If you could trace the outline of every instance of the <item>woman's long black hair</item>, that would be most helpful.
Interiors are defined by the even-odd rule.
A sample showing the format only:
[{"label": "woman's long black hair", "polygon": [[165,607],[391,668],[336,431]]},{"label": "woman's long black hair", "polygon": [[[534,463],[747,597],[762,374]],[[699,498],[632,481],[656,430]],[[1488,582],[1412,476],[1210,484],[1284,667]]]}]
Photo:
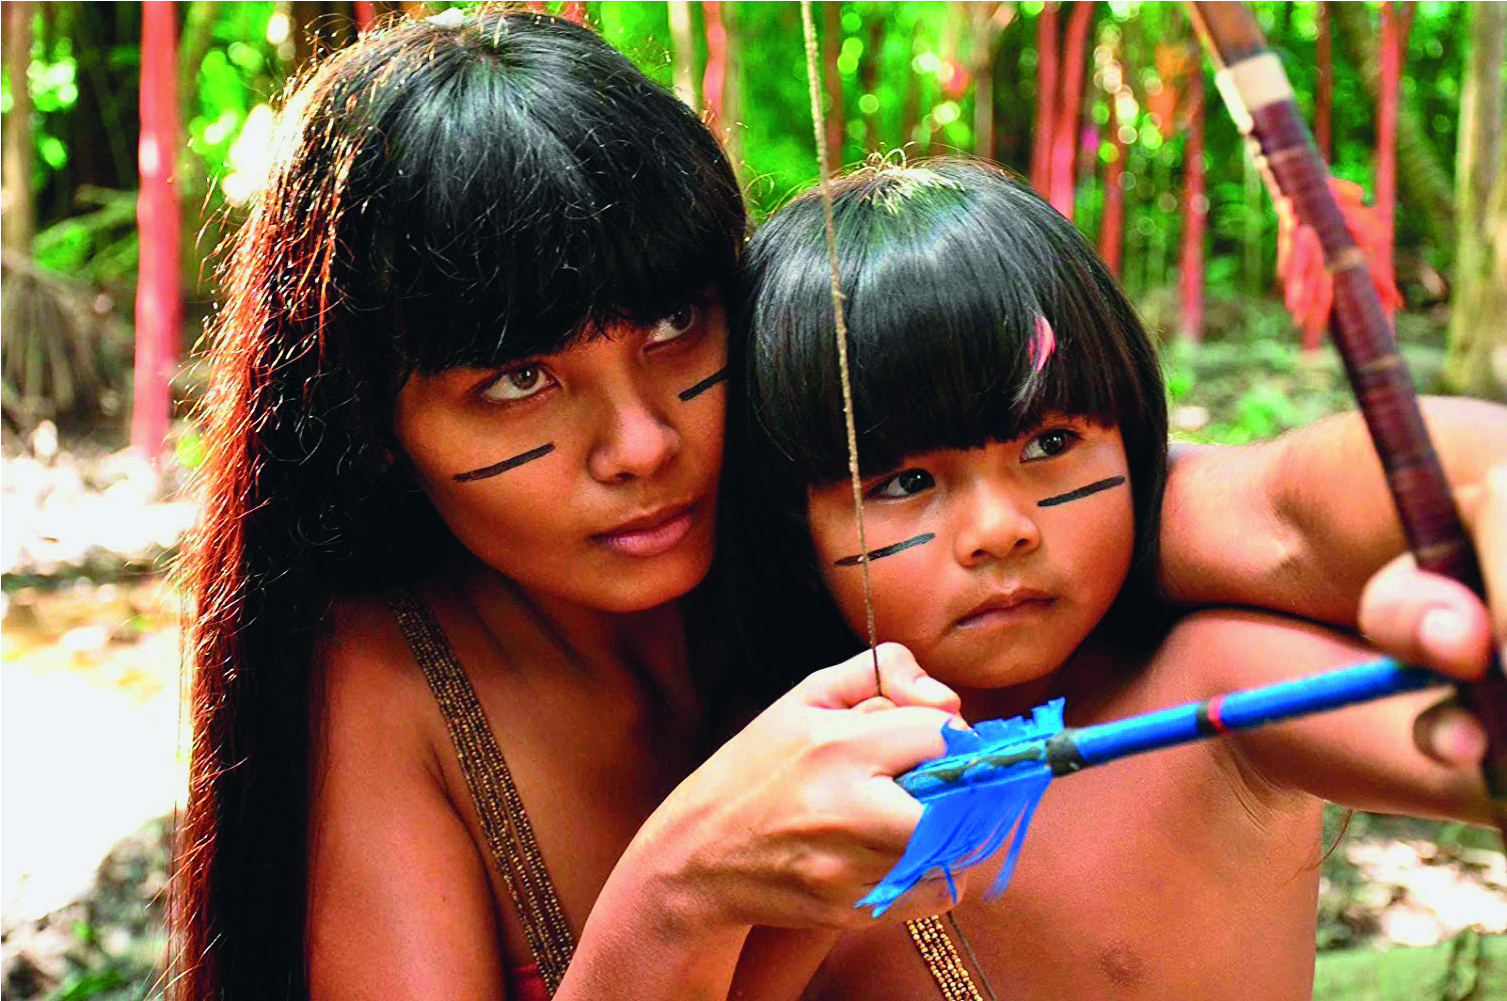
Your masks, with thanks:
[{"label": "woman's long black hair", "polygon": [[226,298],[213,343],[213,386],[206,405],[202,522],[183,562],[191,604],[193,746],[189,797],[180,825],[173,908],[173,995],[185,998],[278,998],[306,996],[306,828],[320,714],[317,645],[334,596],[412,580],[455,542],[392,458],[392,403],[407,374],[462,365],[487,367],[560,348],[615,318],[654,320],[733,276],[746,224],[740,192],[724,153],[697,116],[589,30],[554,17],[496,8],[401,23],[372,33],[311,71],[282,110],[272,173],[231,250],[224,273]]},{"label": "woman's long black hair", "polygon": [[[1119,425],[1131,473],[1136,532],[1132,569],[1119,608],[1152,595],[1166,454],[1167,415],[1162,380],[1153,345],[1112,275],[1077,229],[1026,186],[991,164],[954,159],[861,169],[833,182],[834,211],[861,472],[893,469],[905,456],[1013,439],[1054,410]],[[745,255],[745,296],[734,312],[730,356],[734,361],[725,463],[724,546],[745,652],[776,686],[857,651],[857,645],[822,588],[806,518],[808,489],[848,476],[823,207],[818,191],[808,191],[779,211],[755,234]],[[1055,333],[1055,351],[1037,372],[1031,345],[1041,318]]]}]

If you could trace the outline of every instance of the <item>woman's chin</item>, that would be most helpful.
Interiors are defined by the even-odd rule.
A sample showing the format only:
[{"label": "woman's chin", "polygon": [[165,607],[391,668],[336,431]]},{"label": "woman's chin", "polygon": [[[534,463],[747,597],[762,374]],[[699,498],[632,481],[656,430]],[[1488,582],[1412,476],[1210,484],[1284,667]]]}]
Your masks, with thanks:
[{"label": "woman's chin", "polygon": [[713,554],[711,547],[707,546],[645,562],[642,567],[629,567],[601,582],[601,587],[593,588],[594,594],[582,596],[581,603],[605,612],[622,614],[647,611],[684,597],[704,580],[710,570]]}]

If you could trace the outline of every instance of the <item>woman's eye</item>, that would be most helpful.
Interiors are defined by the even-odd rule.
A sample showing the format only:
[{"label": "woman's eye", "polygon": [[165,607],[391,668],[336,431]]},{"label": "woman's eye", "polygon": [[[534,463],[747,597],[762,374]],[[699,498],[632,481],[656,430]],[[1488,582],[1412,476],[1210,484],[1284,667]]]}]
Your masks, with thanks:
[{"label": "woman's eye", "polygon": [[524,399],[534,395],[553,384],[553,380],[542,366],[537,364],[528,364],[504,372],[485,388],[482,393],[483,397],[491,401],[512,401]]},{"label": "woman's eye", "polygon": [[1053,457],[1067,451],[1079,437],[1077,433],[1065,428],[1057,428],[1042,433],[1032,438],[1025,446],[1021,454],[1021,462],[1036,461]]},{"label": "woman's eye", "polygon": [[700,308],[691,304],[685,304],[678,307],[658,322],[652,330],[649,339],[649,344],[661,344],[673,341],[685,335],[695,329],[700,319]]},{"label": "woman's eye", "polygon": [[870,491],[869,496],[875,498],[900,498],[912,496],[935,486],[935,480],[929,472],[921,469],[906,469],[884,480]]}]

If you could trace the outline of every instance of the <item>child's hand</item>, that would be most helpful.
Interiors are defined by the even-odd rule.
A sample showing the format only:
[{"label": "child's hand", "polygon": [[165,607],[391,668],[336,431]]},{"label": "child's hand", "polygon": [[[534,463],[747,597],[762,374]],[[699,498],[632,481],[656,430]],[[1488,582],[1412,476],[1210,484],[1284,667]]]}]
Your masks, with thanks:
[{"label": "child's hand", "polygon": [[[905,848],[923,809],[891,779],[945,749],[942,733],[958,705],[957,695],[921,671],[905,647],[888,643],[877,648],[884,698],[876,697],[873,654],[866,652],[838,666],[814,673],[747,726],[678,787],[641,830],[625,859],[649,868],[652,885],[671,911],[705,927],[764,926],[843,929],[872,923],[867,911],[853,905],[890,870]],[[883,919],[916,918],[954,906],[944,880],[938,878],[907,894]]]},{"label": "child's hand", "polygon": [[[1494,643],[1500,656],[1507,652],[1507,463],[1489,468],[1479,489],[1460,493],[1462,516],[1472,525],[1491,609],[1467,589],[1451,580],[1419,571],[1407,555],[1394,561],[1373,577],[1362,596],[1359,628],[1370,641],[1390,654],[1468,681],[1482,676]],[[1415,725],[1415,738],[1421,751],[1446,764],[1477,765],[1485,752],[1487,737],[1476,719],[1451,699],[1421,714]]]}]

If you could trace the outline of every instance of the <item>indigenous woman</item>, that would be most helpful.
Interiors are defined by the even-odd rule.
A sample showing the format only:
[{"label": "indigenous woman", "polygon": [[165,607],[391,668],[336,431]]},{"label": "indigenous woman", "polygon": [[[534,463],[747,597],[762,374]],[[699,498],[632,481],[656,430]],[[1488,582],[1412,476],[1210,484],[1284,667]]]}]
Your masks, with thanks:
[{"label": "indigenous woman", "polygon": [[[920,808],[886,778],[937,752],[954,697],[895,650],[883,656],[885,694],[918,707],[884,714],[841,711],[876,695],[876,672],[866,660],[814,676],[711,756],[741,706],[718,666],[719,616],[694,590],[711,567],[724,412],[724,300],[746,227],[739,190],[719,146],[696,116],[588,30],[548,16],[494,10],[408,22],[371,34],[314,70],[283,108],[271,175],[230,257],[208,416],[205,519],[187,559],[193,607],[194,741],[176,898],[176,991],[182,997],[558,997],[709,996],[724,992],[746,930],[754,923],[840,926],[863,920],[851,904],[899,855]],[[916,913],[945,906],[940,885],[916,901]]]}]

